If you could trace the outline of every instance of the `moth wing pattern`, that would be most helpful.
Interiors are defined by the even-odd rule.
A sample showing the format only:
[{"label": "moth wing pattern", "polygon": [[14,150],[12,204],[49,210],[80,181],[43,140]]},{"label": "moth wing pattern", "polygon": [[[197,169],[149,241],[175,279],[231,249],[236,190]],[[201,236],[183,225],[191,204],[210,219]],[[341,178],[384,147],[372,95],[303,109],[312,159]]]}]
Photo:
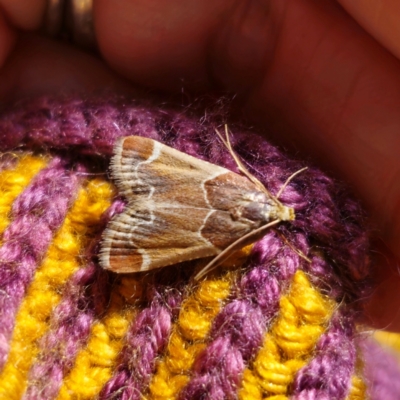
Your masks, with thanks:
[{"label": "moth wing pattern", "polygon": [[138,272],[199,258],[217,255],[225,247],[253,229],[255,224],[251,221],[241,220],[233,221],[231,213],[232,203],[240,203],[244,193],[256,190],[253,184],[245,178],[226,169],[183,153],[154,140],[136,136],[118,139],[115,148],[115,154],[111,162],[111,174],[120,192],[129,201],[124,211],[113,218],[104,232],[102,247],[99,257],[102,267],[117,272]]}]

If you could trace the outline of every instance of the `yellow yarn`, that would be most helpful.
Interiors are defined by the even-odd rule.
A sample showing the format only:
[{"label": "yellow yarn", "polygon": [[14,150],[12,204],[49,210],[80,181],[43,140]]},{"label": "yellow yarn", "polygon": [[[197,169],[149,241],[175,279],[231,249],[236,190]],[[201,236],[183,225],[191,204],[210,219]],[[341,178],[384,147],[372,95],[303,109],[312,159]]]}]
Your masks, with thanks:
[{"label": "yellow yarn", "polygon": [[125,301],[119,292],[114,290],[111,295],[111,299],[109,307],[106,313],[100,320],[93,324],[89,340],[87,347],[80,351],[77,357],[73,368],[65,379],[59,393],[57,399],[61,400],[70,399],[91,399],[96,398],[103,386],[111,377],[115,368],[117,357],[123,346],[125,337],[130,323],[135,312],[130,308],[125,308]]},{"label": "yellow yarn", "polygon": [[355,375],[352,377],[351,384],[351,388],[349,394],[346,398],[346,400],[364,400],[366,397],[366,385],[364,381],[360,376]]},{"label": "yellow yarn", "polygon": [[[22,192],[38,172],[46,166],[47,160],[42,157],[35,157],[28,155],[16,155],[16,164],[0,172],[0,233],[3,233],[10,222],[10,213],[12,205],[15,200]],[[0,398],[8,399],[10,391],[7,388],[7,386],[14,387],[19,385],[18,379],[14,376],[10,376],[6,382],[6,387],[3,387],[2,373],[0,376]]]},{"label": "yellow yarn", "polygon": [[45,334],[49,327],[49,319],[51,312],[59,303],[64,286],[73,273],[79,269],[84,261],[81,256],[84,247],[86,246],[99,225],[100,217],[109,206],[113,192],[112,188],[109,183],[96,179],[87,183],[84,187],[80,188],[77,199],[54,238],[41,265],[37,271],[18,312],[12,339],[9,357],[0,377],[0,398],[9,399],[19,399],[25,390],[27,374],[39,351],[38,340]]},{"label": "yellow yarn", "polygon": [[242,387],[239,393],[240,400],[258,400],[265,399],[282,400],[287,398],[289,386],[292,382],[296,372],[307,363],[311,352],[317,341],[325,329],[334,309],[335,303],[330,299],[321,295],[310,283],[305,273],[297,270],[288,294],[282,297],[280,301],[280,312],[270,332],[266,334],[263,346],[256,357],[253,365],[246,369],[243,374]]},{"label": "yellow yarn", "polygon": [[189,296],[183,303],[179,315],[178,320],[173,329],[167,348],[165,358],[158,363],[157,368],[149,387],[150,391],[148,398],[158,400],[174,399],[181,389],[188,383],[190,371],[196,357],[205,346],[205,342],[213,320],[215,316],[219,313],[224,301],[230,293],[230,288],[233,275],[229,273],[219,279],[202,281],[194,293]]},{"label": "yellow yarn", "polygon": [[18,156],[17,154],[18,163],[11,169],[6,169],[0,172],[0,233],[2,233],[8,225],[10,223],[9,216],[13,202],[26,187],[35,175],[46,166],[47,160],[42,157],[36,157],[29,155],[24,155]]},{"label": "yellow yarn", "polygon": [[364,362],[360,356],[362,353],[361,349],[357,348],[357,355],[356,370],[354,374],[351,379],[351,384],[350,388],[349,393],[346,398],[346,400],[363,400],[367,398],[367,388],[363,378],[364,372]]}]

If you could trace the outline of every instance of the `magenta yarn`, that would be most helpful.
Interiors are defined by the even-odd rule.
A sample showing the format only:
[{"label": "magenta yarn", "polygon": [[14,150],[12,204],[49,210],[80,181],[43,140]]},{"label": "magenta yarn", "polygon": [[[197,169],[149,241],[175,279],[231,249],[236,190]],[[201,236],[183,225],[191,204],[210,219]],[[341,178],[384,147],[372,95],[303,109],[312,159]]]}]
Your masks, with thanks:
[{"label": "magenta yarn", "polygon": [[355,344],[352,339],[354,334],[353,325],[346,315],[341,315],[337,312],[333,317],[329,328],[321,337],[318,342],[315,350],[316,354],[315,358],[296,374],[293,391],[294,393],[292,398],[295,400],[323,400],[340,399],[345,398],[350,388],[351,382],[351,376],[355,368],[356,354]]},{"label": "magenta yarn", "polygon": [[[231,293],[213,322],[205,348],[194,363],[189,382],[179,395],[179,399],[236,399],[243,372],[255,357],[272,322],[279,312],[279,299],[288,288],[296,271],[304,270],[317,288],[340,304],[326,331],[319,340],[309,363],[298,372],[291,387],[293,399],[346,399],[356,364],[355,323],[360,313],[360,300],[369,293],[368,234],[364,225],[364,214],[357,202],[349,196],[344,186],[327,177],[315,167],[309,167],[292,181],[280,198],[283,203],[295,209],[296,221],[281,224],[266,234],[254,247],[248,262],[234,284]],[[153,101],[139,101],[116,97],[81,99],[44,98],[23,102],[0,114],[0,151],[27,149],[58,155],[62,171],[72,169],[74,177],[82,171],[104,172],[110,157],[115,139],[121,136],[138,135],[153,138],[192,155],[236,171],[237,167],[227,151],[216,138],[215,128],[222,129],[228,115],[220,110],[203,112],[195,108],[183,110],[159,105]],[[30,370],[25,399],[55,398],[65,377],[73,365],[78,351],[85,346],[94,320],[105,308],[109,299],[111,274],[99,269],[96,255],[98,238],[88,248],[88,264],[71,277],[50,322],[50,329],[40,342],[40,354]],[[156,272],[149,292],[137,315],[130,325],[124,346],[113,374],[100,393],[100,399],[139,399],[145,394],[155,368],[157,358],[162,356],[192,272],[190,264],[175,276],[164,278],[170,270]],[[251,131],[238,124],[231,124],[232,144],[251,172],[273,193],[277,193],[289,176],[303,167],[303,163],[292,159]],[[17,288],[12,297],[11,313],[0,313],[0,322],[4,320],[4,338],[0,345],[4,362],[17,308],[29,283],[38,260],[50,241],[44,233],[40,243],[30,243],[28,266],[14,279],[7,268],[0,269],[8,293]],[[66,183],[62,193],[48,193],[49,200],[43,206],[47,211],[39,216],[37,221],[53,232],[61,223],[75,188],[73,183]],[[117,198],[103,222],[123,209],[123,200]],[[28,202],[22,198],[15,207],[16,215],[29,208]],[[23,230],[20,225],[10,228],[10,234],[20,234]],[[300,252],[308,257],[310,262],[301,257]],[[40,193],[35,198],[42,202]]]},{"label": "magenta yarn", "polygon": [[[57,307],[50,322],[50,330],[41,340],[40,344],[41,352],[39,358],[30,370],[28,387],[23,397],[25,400],[52,399],[56,397],[61,386],[64,377],[72,366],[78,352],[87,341],[93,321],[96,316],[96,308],[105,307],[109,300],[109,284],[107,274],[92,264],[91,264],[79,270],[72,276],[65,289],[62,301]],[[91,291],[87,293],[87,285],[91,285]]]},{"label": "magenta yarn", "polygon": [[143,310],[137,317],[134,322],[127,335],[126,342],[116,374],[110,379],[104,387],[99,397],[101,399],[141,400],[142,393],[149,382],[152,373],[154,369],[156,357],[161,353],[167,342],[170,332],[173,314],[176,313],[181,301],[181,294],[177,291],[173,291],[165,298],[157,292],[156,286],[152,288],[151,295],[152,299],[148,307]]},{"label": "magenta yarn", "polygon": [[[48,167],[41,171],[25,191],[14,202],[11,213],[12,222],[6,229],[3,235],[3,245],[0,250],[0,367],[4,366],[9,350],[9,344],[17,310],[35,271],[39,263],[52,239],[54,233],[62,223],[75,191],[77,183],[77,178],[65,169],[65,163],[56,157]],[[59,180],[65,183],[60,186],[53,185],[54,180]]]},{"label": "magenta yarn", "polygon": [[371,399],[376,400],[398,400],[400,392],[400,381],[399,377],[400,373],[400,362],[390,350],[382,348],[378,343],[371,339],[362,338],[359,343],[363,350],[363,354],[366,365],[366,377],[369,384],[369,388],[368,393]]}]

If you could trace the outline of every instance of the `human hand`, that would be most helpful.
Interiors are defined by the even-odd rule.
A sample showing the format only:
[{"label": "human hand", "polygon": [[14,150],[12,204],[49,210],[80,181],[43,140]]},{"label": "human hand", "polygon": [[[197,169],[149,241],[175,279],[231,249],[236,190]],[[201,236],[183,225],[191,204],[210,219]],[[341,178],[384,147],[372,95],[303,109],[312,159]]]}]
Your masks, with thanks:
[{"label": "human hand", "polygon": [[97,58],[65,44],[47,39],[35,33],[40,28],[47,1],[0,0],[0,100],[6,102],[32,95],[109,89],[119,92],[133,91],[133,83],[176,92],[183,88],[198,92],[221,89],[238,94],[241,110],[278,142],[310,156],[318,163],[349,183],[359,196],[370,213],[372,223],[383,244],[377,251],[376,278],[381,283],[370,301],[368,313],[376,327],[400,330],[400,279],[398,275],[396,257],[400,259],[400,62],[400,25],[396,19],[400,12],[400,6],[393,0],[320,0],[291,0],[240,1],[216,0],[211,3],[200,0],[167,2],[152,0],[118,1],[94,0],[94,19],[97,43],[101,56]]}]

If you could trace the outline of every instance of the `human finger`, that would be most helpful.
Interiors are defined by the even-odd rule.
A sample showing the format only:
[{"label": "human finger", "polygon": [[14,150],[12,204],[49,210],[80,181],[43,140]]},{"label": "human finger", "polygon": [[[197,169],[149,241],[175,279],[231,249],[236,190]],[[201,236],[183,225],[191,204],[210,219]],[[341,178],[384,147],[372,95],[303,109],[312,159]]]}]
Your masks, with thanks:
[{"label": "human finger", "polygon": [[373,37],[389,50],[395,56],[400,59],[400,26],[399,22],[400,8],[400,3],[396,0],[337,0],[356,21]]},{"label": "human finger", "polygon": [[60,94],[64,95],[73,94],[93,95],[97,93],[115,92],[125,94],[136,94],[135,90],[131,84],[111,70],[99,59],[72,46],[35,35],[20,35],[14,50],[0,70],[0,102],[7,104],[25,97],[31,97],[43,95]]}]

